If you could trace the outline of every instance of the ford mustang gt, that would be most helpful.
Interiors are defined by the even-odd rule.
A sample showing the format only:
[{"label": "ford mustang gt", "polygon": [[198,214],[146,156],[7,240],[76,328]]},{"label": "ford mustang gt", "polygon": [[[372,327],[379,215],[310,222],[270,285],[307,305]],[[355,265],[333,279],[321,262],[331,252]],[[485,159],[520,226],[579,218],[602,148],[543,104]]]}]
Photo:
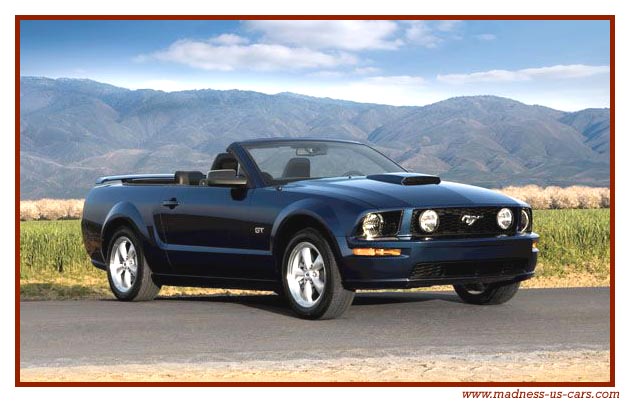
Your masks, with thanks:
[{"label": "ford mustang gt", "polygon": [[315,320],[339,317],[351,305],[356,289],[401,289],[450,284],[465,302],[477,304],[501,304],[515,296],[521,282],[535,275],[538,235],[532,232],[532,209],[523,202],[483,188],[443,181],[437,176],[409,172],[373,148],[356,142],[312,139],[267,139],[236,142],[216,156],[209,172],[177,171],[173,174],[121,175],[100,178],[86,198],[81,226],[85,246],[94,266],[107,271],[111,291],[120,301],[152,300],[163,285],[272,290],[284,296],[298,316]]}]

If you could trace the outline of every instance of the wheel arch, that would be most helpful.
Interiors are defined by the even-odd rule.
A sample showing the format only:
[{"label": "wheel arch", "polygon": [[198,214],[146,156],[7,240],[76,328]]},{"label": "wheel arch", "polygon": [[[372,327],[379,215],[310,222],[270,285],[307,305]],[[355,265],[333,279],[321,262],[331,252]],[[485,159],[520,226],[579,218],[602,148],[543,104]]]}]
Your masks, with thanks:
[{"label": "wheel arch", "polygon": [[337,261],[340,261],[341,252],[339,246],[333,233],[323,219],[309,211],[298,211],[285,217],[274,232],[272,243],[272,252],[276,262],[275,266],[276,274],[280,274],[281,270],[281,266],[286,246],[290,241],[293,235],[301,230],[308,228],[312,228],[318,231],[329,243]]},{"label": "wheel arch", "polygon": [[102,240],[101,252],[104,261],[106,261],[109,244],[114,233],[122,227],[126,227],[133,231],[138,237],[138,241],[145,242],[150,237],[146,226],[142,224],[142,219],[138,210],[131,204],[127,202],[117,204],[111,209],[104,222],[101,233],[101,242]]},{"label": "wheel arch", "polygon": [[133,231],[137,235],[140,233],[137,227],[133,221],[128,218],[124,217],[118,217],[109,222],[105,228],[104,228],[102,237],[103,239],[103,256],[106,261],[108,248],[113,236],[119,229],[123,228],[127,228]]}]

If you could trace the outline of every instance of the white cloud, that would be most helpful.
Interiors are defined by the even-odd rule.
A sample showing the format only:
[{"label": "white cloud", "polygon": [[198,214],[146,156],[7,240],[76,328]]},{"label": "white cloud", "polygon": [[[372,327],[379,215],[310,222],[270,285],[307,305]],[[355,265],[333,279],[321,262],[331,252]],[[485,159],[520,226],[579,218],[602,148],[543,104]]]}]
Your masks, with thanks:
[{"label": "white cloud", "polygon": [[410,43],[417,44],[429,48],[434,48],[438,46],[443,40],[443,39],[434,34],[434,30],[432,29],[427,21],[409,21],[408,24],[409,25],[405,32],[405,36]]},{"label": "white cloud", "polygon": [[462,21],[460,20],[443,20],[436,23],[436,29],[443,32],[449,32],[453,31],[459,27],[462,23]]},{"label": "white cloud", "polygon": [[368,66],[364,67],[357,67],[353,69],[329,70],[323,70],[317,71],[307,74],[309,77],[324,78],[336,78],[358,76],[365,76],[374,75],[381,72],[381,69],[375,67]]},{"label": "white cloud", "polygon": [[347,75],[347,73],[341,71],[331,70],[320,70],[322,71],[318,71],[311,73],[308,74],[309,77],[322,78],[339,78]]},{"label": "white cloud", "polygon": [[531,68],[516,70],[492,70],[481,72],[477,72],[466,74],[454,74],[438,75],[436,80],[451,84],[464,84],[484,82],[505,82],[526,81],[536,79],[563,79],[589,77],[590,76],[609,73],[609,66],[593,66],[576,64],[574,65],[559,65],[535,68]]},{"label": "white cloud", "polygon": [[489,33],[485,33],[476,35],[475,34],[475,38],[482,41],[492,41],[496,39],[497,38],[496,35]]},{"label": "white cloud", "polygon": [[408,26],[405,30],[405,36],[409,44],[416,44],[428,48],[436,48],[446,40],[459,40],[463,37],[457,33],[463,22],[458,20],[445,20],[443,21],[403,21]]},{"label": "white cloud", "polygon": [[[416,21],[350,20],[346,21],[324,20],[303,20],[297,21],[268,20],[264,21],[244,21],[244,25],[250,32],[258,32],[263,35],[257,41],[241,35],[226,33],[204,40],[183,39],[173,43],[166,49],[149,54],[140,55],[134,58],[134,62],[145,62],[151,60],[157,60],[178,63],[201,69],[219,71],[248,70],[266,71],[312,69],[321,69],[320,76],[337,76],[350,74],[350,69],[343,72],[335,72],[341,67],[354,66],[359,64],[358,52],[377,49],[395,50],[406,44],[415,44],[430,48],[436,47],[446,39],[453,39],[457,28],[463,22],[459,21]],[[357,67],[353,73],[363,75],[374,74],[380,71],[375,67]]]},{"label": "white cloud", "polygon": [[537,77],[552,78],[577,78],[586,77],[599,74],[608,74],[610,70],[609,66],[595,66],[577,64],[573,65],[559,65],[537,68],[532,68],[520,70],[523,73],[533,78]]},{"label": "white cloud", "polygon": [[235,34],[222,34],[215,37],[209,39],[210,43],[218,45],[224,45],[229,46],[246,44],[249,43],[249,39]]},{"label": "white cloud", "polygon": [[381,69],[376,67],[371,67],[367,66],[369,67],[358,67],[353,70],[357,74],[365,75],[370,74],[374,74],[378,73],[382,70]]},{"label": "white cloud", "polygon": [[401,40],[393,37],[398,29],[397,23],[393,21],[377,20],[307,20],[293,21],[271,20],[263,20],[259,21],[244,21],[245,26],[251,30],[262,33],[264,42],[285,44],[317,49],[339,49],[355,51],[374,49],[396,49],[403,44]]},{"label": "white cloud", "polygon": [[[339,53],[331,54],[305,48],[296,48],[273,44],[236,44],[243,42],[234,35],[229,37],[222,36],[203,41],[185,39],[174,42],[165,50],[156,52],[150,55],[141,55],[135,59],[140,62],[152,59],[183,64],[193,67],[206,70],[229,71],[240,69],[266,71],[322,68],[329,69],[344,65],[353,65],[357,63],[357,57],[346,53]],[[217,45],[217,40],[224,43]],[[234,43],[227,46],[226,42]]]}]

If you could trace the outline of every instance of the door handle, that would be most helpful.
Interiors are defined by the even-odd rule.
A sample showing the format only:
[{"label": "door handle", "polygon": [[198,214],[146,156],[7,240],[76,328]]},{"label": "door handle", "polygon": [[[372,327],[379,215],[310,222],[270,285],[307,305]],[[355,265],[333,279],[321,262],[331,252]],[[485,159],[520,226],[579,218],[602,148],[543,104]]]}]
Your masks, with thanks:
[{"label": "door handle", "polygon": [[179,203],[177,199],[175,198],[170,198],[172,199],[162,201],[162,206],[167,207],[171,209],[173,209],[179,205]]}]

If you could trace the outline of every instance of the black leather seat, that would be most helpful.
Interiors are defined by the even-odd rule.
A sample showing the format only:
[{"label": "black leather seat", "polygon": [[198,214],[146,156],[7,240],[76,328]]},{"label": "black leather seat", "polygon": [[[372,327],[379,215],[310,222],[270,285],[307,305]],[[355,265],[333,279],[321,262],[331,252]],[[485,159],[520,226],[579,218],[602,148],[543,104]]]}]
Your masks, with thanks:
[{"label": "black leather seat", "polygon": [[229,169],[233,170],[238,171],[238,161],[234,157],[234,156],[229,153],[219,153],[216,157],[212,165],[211,170],[222,170]]},{"label": "black leather seat", "polygon": [[199,171],[175,171],[175,183],[182,185],[199,185],[199,182],[207,177],[201,172]]},{"label": "black leather seat", "polygon": [[282,177],[289,178],[298,177],[302,178],[306,178],[310,177],[310,159],[301,157],[297,157],[289,160],[286,165],[284,169]]}]

